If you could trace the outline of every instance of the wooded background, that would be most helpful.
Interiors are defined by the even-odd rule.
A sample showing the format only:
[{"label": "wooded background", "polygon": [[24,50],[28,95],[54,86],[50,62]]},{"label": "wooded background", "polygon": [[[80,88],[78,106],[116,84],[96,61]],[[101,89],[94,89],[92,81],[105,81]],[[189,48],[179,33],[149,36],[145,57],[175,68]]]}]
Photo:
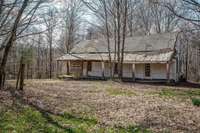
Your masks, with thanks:
[{"label": "wooded background", "polygon": [[0,86],[3,86],[5,79],[16,79],[19,75],[21,69],[20,64],[25,64],[25,68],[24,77],[28,79],[35,78],[55,78],[57,69],[56,66],[56,58],[68,52],[79,42],[86,39],[95,39],[104,38],[107,40],[108,50],[110,49],[110,38],[115,38],[115,57],[118,62],[118,69],[120,70],[119,77],[121,77],[123,64],[123,56],[126,38],[127,37],[155,34],[178,31],[184,33],[185,37],[184,43],[187,42],[186,52],[183,56],[187,59],[185,63],[189,65],[185,68],[188,72],[188,79],[199,82],[200,78],[200,46],[199,42],[200,14],[200,2],[197,0],[0,0],[0,82]]}]

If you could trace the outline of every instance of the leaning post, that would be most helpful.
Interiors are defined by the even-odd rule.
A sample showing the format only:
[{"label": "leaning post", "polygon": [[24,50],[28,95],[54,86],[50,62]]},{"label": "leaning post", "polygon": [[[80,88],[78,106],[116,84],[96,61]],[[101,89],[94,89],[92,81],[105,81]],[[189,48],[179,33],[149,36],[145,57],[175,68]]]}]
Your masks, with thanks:
[{"label": "leaning post", "polygon": [[135,64],[133,62],[132,67],[132,77],[134,83],[135,81]]},{"label": "leaning post", "polygon": [[101,62],[102,70],[102,78],[105,78],[105,66],[104,62]]},{"label": "leaning post", "polygon": [[57,73],[56,71],[57,75],[56,73],[58,79],[59,74],[59,60],[57,60],[56,63]]},{"label": "leaning post", "polygon": [[167,62],[166,65],[166,74],[167,82],[170,83],[170,62]]}]

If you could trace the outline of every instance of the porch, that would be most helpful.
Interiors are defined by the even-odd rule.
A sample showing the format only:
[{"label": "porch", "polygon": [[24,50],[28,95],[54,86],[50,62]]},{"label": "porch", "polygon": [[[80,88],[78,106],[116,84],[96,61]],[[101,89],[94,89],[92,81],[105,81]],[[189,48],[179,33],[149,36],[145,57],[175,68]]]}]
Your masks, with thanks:
[{"label": "porch", "polygon": [[[122,76],[125,81],[151,81],[155,82],[166,81],[164,82],[173,80],[176,81],[176,65],[175,61],[170,61],[172,62],[160,63],[124,63],[123,66],[123,72]],[[80,78],[85,79],[107,79],[111,77],[110,72],[109,63],[106,61],[85,61],[81,60],[83,61],[67,61],[61,62],[65,64],[64,67],[68,67],[63,71],[58,73],[58,75],[63,74],[67,74],[66,70],[70,71],[69,72],[68,74],[75,75],[76,75]],[[116,63],[112,63],[112,74],[114,78],[118,78],[118,74],[119,72],[117,68],[118,68]],[[59,65],[59,60],[58,63]]]}]

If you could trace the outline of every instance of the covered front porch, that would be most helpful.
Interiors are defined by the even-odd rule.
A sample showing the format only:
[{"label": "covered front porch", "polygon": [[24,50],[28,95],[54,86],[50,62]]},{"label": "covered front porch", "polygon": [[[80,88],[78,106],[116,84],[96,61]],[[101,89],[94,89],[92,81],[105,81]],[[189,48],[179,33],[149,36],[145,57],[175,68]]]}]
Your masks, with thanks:
[{"label": "covered front porch", "polygon": [[[175,58],[173,58],[174,52],[175,51],[171,51],[165,50],[167,51],[152,52],[144,53],[146,52],[132,53],[125,53],[124,56],[123,68],[122,77],[125,79],[129,79],[133,81],[140,80],[147,80],[151,81],[156,80],[163,80],[168,81],[168,82],[172,80],[177,81],[178,76],[176,74],[177,67],[177,63]],[[110,68],[108,54],[106,53],[86,53],[74,54],[70,53],[72,54],[67,54],[57,59],[57,64],[61,63],[64,64],[64,68],[67,68],[67,71],[63,71],[57,74],[68,74],[77,75],[82,78],[86,78],[90,77],[95,78],[99,78],[106,79],[111,77],[111,73],[110,71],[112,70],[112,75],[114,78],[118,78],[118,74],[119,72],[118,67],[118,63],[116,62],[114,53],[111,53],[111,63],[112,68],[111,70]]]}]

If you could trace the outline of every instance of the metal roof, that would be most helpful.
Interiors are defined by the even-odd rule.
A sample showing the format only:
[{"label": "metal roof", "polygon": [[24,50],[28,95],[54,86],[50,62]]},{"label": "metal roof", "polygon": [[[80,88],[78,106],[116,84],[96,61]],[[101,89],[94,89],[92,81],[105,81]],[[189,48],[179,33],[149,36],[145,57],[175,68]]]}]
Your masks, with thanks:
[{"label": "metal roof", "polygon": [[[172,57],[174,53],[174,51],[167,51],[169,52],[152,53],[143,53],[145,52],[139,53],[134,53],[136,54],[130,53],[125,53],[124,58],[124,63],[164,63],[171,60]],[[84,53],[86,54],[67,54],[57,59],[57,61],[66,61],[64,60],[77,61],[109,61],[109,57],[107,53],[92,54],[88,54]],[[112,52],[111,56],[113,62],[114,60],[114,54]]]},{"label": "metal roof", "polygon": [[[130,38],[130,37],[126,39],[125,49],[124,60],[125,63],[139,63],[156,62],[154,63],[161,62],[166,62],[172,59],[172,57],[174,53],[175,44],[177,35],[177,33],[164,33],[162,34],[157,34],[153,35],[136,37]],[[100,61],[107,61],[110,59],[108,58],[107,43],[103,40],[85,40],[87,41],[83,41],[78,44],[71,50],[70,54],[67,54],[57,59],[58,61],[71,60],[82,60],[89,61],[87,60]],[[112,61],[114,61],[114,42],[115,41],[111,40],[111,53]]]},{"label": "metal roof", "polygon": [[[156,51],[164,49],[169,49],[173,50],[175,45],[177,33],[164,33],[160,34],[157,34],[146,36],[131,37],[127,37],[125,43],[125,52],[147,51]],[[106,41],[103,39],[99,40],[85,40],[75,45],[75,46],[71,51],[71,53],[95,53],[108,52],[108,49]],[[111,52],[114,52],[115,47],[114,40],[110,38],[110,42]]]}]

